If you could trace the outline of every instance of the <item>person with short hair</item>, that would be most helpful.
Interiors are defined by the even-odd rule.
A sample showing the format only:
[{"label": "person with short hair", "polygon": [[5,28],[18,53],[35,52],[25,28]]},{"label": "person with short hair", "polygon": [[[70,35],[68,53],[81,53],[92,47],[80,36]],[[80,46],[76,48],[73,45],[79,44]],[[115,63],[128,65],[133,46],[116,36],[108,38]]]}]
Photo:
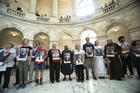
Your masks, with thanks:
[{"label": "person with short hair", "polygon": [[81,49],[81,45],[80,44],[76,44],[76,49],[74,51],[74,64],[76,65],[77,75],[78,79],[77,77],[77,82],[81,82],[79,81],[84,82],[84,66],[85,58],[85,54],[84,50]]},{"label": "person with short hair", "polygon": [[[42,42],[39,43],[40,48],[36,50],[35,55],[36,60],[35,58],[35,64],[36,76],[37,82],[36,82],[38,86],[39,84],[42,85],[43,84],[42,79],[43,81],[43,71],[45,67],[45,60],[47,56],[47,51],[48,50],[44,49],[44,43]],[[39,75],[40,76],[40,80],[39,77]],[[40,72],[40,75],[39,74]]]},{"label": "person with short hair", "polygon": [[24,88],[25,88],[27,83],[28,83],[28,78],[27,80],[28,76],[28,66],[30,66],[32,57],[32,49],[29,45],[28,47],[29,42],[30,41],[26,38],[23,39],[22,47],[20,47],[18,56],[17,57],[19,72],[19,77],[20,83],[18,87],[17,88],[17,89]]},{"label": "person with short hair", "polygon": [[73,61],[73,57],[71,49],[70,51],[67,45],[66,46],[65,44],[64,49],[62,52],[62,62],[61,71],[64,75],[64,77],[63,81],[67,80],[66,79],[66,75],[69,75],[69,80],[71,81],[72,80],[71,75],[73,72],[73,63],[72,65]]},{"label": "person with short hair", "polygon": [[104,48],[104,54],[107,61],[109,65],[109,70],[110,80],[121,80],[125,77],[124,76],[123,70],[121,62],[119,55],[120,57],[121,51],[122,50],[120,46],[112,41],[112,39],[108,39],[107,42],[107,43]]},{"label": "person with short hair", "polygon": [[48,64],[50,67],[50,82],[53,83],[54,83],[54,80],[56,80],[56,82],[61,82],[59,81],[60,75],[60,60],[61,56],[60,51],[61,50],[57,49],[57,45],[55,44],[53,44],[52,47],[53,48],[49,50],[48,55]]},{"label": "person with short hair", "polygon": [[130,47],[128,43],[126,42],[125,41],[125,37],[124,36],[120,36],[118,39],[119,43],[117,44],[122,48],[121,55],[121,59],[123,66],[123,71],[126,77],[127,73],[127,65],[131,76],[135,75],[134,74],[131,61],[130,51]]},{"label": "person with short hair", "polygon": [[88,36],[86,39],[86,44],[83,45],[83,49],[85,52],[85,57],[86,71],[86,80],[89,80],[89,64],[91,66],[92,76],[94,80],[98,79],[95,77],[94,68],[94,59],[96,56],[95,52],[96,54],[94,46],[91,42],[90,44],[90,39]]},{"label": "person with short hair", "polygon": [[[17,50],[13,49],[14,45],[12,42],[8,42],[5,46],[5,48],[1,50],[0,49],[0,53],[2,53],[0,57],[0,64],[1,62],[0,66],[0,85],[1,83],[2,76],[4,73],[4,81],[3,88],[5,92],[6,92],[9,85],[10,80],[10,76],[11,70],[14,65],[14,59],[16,56],[16,51]],[[5,69],[1,70],[3,68],[4,68],[6,69],[4,70]]]}]

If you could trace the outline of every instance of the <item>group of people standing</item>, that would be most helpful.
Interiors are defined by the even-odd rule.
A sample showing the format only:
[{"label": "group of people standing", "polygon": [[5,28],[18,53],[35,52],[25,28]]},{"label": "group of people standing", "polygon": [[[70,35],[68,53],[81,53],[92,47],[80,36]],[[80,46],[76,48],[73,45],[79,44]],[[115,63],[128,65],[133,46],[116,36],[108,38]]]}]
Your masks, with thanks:
[{"label": "group of people standing", "polygon": [[[4,76],[4,80],[3,89],[7,90],[9,83],[10,79],[10,75],[12,68],[15,62],[16,64],[16,83],[13,85],[18,85],[17,89],[25,88],[27,84],[32,83],[34,80],[36,83],[36,85],[42,85],[43,83],[43,72],[47,63],[48,67],[49,65],[49,70],[50,82],[52,83],[56,82],[60,82],[60,72],[65,75],[64,76],[63,82],[67,79],[66,77],[68,74],[70,82],[72,80],[71,75],[73,73],[74,69],[77,77],[77,82],[84,82],[84,70],[85,68],[86,76],[86,80],[89,80],[89,68],[91,68],[92,76],[93,80],[97,80],[97,78],[101,79],[105,79],[108,75],[110,76],[110,80],[121,80],[127,76],[127,66],[128,66],[130,73],[131,76],[135,75],[134,74],[132,65],[130,59],[132,56],[135,60],[137,70],[138,74],[138,78],[140,79],[140,40],[136,40],[132,42],[131,46],[127,43],[125,43],[125,37],[123,36],[118,37],[119,43],[115,43],[110,39],[107,40],[107,44],[105,45],[104,49],[100,46],[98,41],[95,41],[95,45],[94,45],[90,42],[90,38],[89,37],[85,38],[86,42],[81,49],[81,44],[76,44],[74,49],[72,52],[67,45],[64,46],[64,50],[61,53],[56,44],[53,44],[51,49],[48,52],[44,47],[44,43],[37,40],[35,41],[35,45],[33,48],[29,46],[28,47],[29,41],[27,38],[23,39],[22,44],[14,48],[14,44],[12,42],[8,42],[2,50],[0,50],[0,85],[1,83],[1,78],[3,74]],[[33,76],[34,70],[35,68],[35,78],[33,81]],[[28,71],[29,73],[29,81],[28,78]]]}]

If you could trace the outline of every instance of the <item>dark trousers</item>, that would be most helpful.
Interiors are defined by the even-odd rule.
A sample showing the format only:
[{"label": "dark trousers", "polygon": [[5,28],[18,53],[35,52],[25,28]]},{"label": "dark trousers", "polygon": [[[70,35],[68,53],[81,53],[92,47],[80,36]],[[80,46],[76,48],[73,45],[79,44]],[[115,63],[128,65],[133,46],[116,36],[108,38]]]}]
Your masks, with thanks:
[{"label": "dark trousers", "polygon": [[84,80],[84,65],[76,65],[77,74],[78,78],[78,80]]},{"label": "dark trousers", "polygon": [[16,83],[19,83],[19,70],[17,66],[16,69]]},{"label": "dark trousers", "polygon": [[4,81],[3,88],[8,88],[10,80],[10,75],[12,67],[8,67],[7,66],[6,71],[2,72],[0,72],[0,82],[1,84],[2,76],[4,73]]},{"label": "dark trousers", "polygon": [[127,66],[128,66],[130,74],[133,75],[134,74],[131,62],[131,60],[130,56],[126,57],[121,56],[121,58],[123,66],[123,73],[126,74],[127,74]]},{"label": "dark trousers", "polygon": [[[57,63],[50,63],[50,81],[54,81],[54,78],[57,80],[55,81],[58,81],[60,77],[60,63],[59,62]],[[55,77],[54,77],[54,76],[55,76]]]},{"label": "dark trousers", "polygon": [[137,59],[135,62],[138,75],[139,80],[140,78],[140,59]]}]

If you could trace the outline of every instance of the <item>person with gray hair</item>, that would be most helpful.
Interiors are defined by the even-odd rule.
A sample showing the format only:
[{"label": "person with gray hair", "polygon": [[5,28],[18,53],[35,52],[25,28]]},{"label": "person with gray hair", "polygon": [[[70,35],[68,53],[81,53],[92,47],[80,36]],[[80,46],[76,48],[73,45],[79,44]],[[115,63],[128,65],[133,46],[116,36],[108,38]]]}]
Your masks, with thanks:
[{"label": "person with gray hair", "polygon": [[91,66],[92,74],[93,79],[96,80],[95,74],[94,71],[94,59],[96,56],[95,52],[96,54],[94,46],[91,42],[90,44],[90,39],[88,36],[86,39],[86,44],[83,45],[83,49],[85,52],[85,57],[86,71],[86,80],[89,80],[89,64]]},{"label": "person with gray hair", "polygon": [[2,64],[0,66],[2,67],[0,67],[1,69],[4,65],[6,67],[5,71],[3,70],[4,71],[0,71],[0,85],[1,83],[2,76],[4,73],[4,81],[3,88],[5,93],[9,85],[10,80],[10,76],[11,70],[14,65],[14,59],[16,56],[16,51],[17,50],[13,49],[14,45],[12,42],[8,42],[5,46],[5,48],[1,50],[0,49],[1,56],[0,57],[0,61]]},{"label": "person with gray hair", "polygon": [[[53,44],[52,47],[53,48],[49,50],[48,55],[48,66],[50,66],[50,82],[53,83],[54,83],[54,78],[55,78],[56,82],[59,82],[60,74],[60,54],[61,56],[60,51],[61,50],[57,49],[57,45],[55,44]],[[55,76],[55,77],[54,77],[54,76]]]}]

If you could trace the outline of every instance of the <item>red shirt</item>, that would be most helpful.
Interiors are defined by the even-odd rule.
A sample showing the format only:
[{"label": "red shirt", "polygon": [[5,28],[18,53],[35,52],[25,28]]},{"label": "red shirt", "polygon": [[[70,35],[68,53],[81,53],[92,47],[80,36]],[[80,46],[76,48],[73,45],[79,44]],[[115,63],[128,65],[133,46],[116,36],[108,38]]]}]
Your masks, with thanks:
[{"label": "red shirt", "polygon": [[[36,58],[40,56],[44,57],[43,58],[47,55],[47,50],[45,49],[40,49],[40,48],[36,50],[35,55],[37,55]],[[44,64],[45,62],[46,61],[42,62],[39,64]],[[35,64],[38,64],[38,62],[35,62]],[[45,60],[46,59],[44,59],[44,60]],[[35,59],[35,61],[36,61],[36,60]]]}]

